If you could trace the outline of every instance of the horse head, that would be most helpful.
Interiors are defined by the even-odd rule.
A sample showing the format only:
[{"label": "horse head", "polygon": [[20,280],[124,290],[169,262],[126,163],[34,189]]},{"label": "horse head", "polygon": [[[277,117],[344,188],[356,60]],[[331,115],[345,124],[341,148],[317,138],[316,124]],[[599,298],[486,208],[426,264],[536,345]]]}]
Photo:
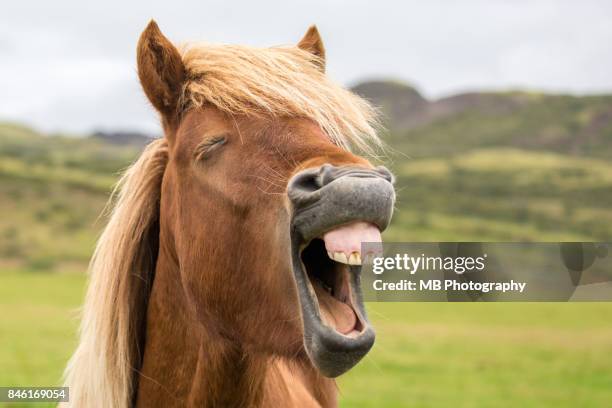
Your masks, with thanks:
[{"label": "horse head", "polygon": [[169,158],[162,185],[160,209],[160,248],[180,271],[181,284],[198,320],[253,350],[288,356],[305,351],[313,365],[325,375],[333,378],[354,366],[372,347],[375,335],[364,310],[359,284],[362,242],[380,242],[380,233],[390,222],[395,196],[390,172],[382,166],[376,167],[347,149],[351,142],[365,144],[364,138],[370,135],[368,106],[355,96],[332,84],[324,74],[324,48],[316,28],[312,28],[296,47],[262,50],[242,48],[188,48],[181,53],[152,22],[142,35],[138,48],[138,71],[144,91],[161,116],[169,148]]}]

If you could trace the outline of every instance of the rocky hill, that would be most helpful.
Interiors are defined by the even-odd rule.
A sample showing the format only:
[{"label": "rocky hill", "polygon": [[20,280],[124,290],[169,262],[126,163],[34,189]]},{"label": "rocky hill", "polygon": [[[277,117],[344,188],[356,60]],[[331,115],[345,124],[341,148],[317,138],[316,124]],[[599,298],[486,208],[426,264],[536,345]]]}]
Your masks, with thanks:
[{"label": "rocky hill", "polygon": [[481,92],[465,93],[435,100],[427,100],[413,88],[405,84],[391,81],[372,81],[359,84],[352,89],[372,102],[381,109],[389,135],[389,144],[412,156],[451,154],[483,146],[502,146],[608,159],[612,158],[612,95],[586,96],[556,95],[525,92]]}]

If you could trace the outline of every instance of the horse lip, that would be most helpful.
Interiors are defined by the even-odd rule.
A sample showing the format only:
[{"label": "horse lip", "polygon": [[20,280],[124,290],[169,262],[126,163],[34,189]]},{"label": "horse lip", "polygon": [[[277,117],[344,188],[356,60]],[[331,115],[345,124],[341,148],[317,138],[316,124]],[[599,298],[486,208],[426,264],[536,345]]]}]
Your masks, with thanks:
[{"label": "horse lip", "polygon": [[360,266],[350,266],[350,273],[351,277],[350,282],[353,298],[353,307],[363,326],[361,332],[355,337],[345,336],[325,324],[320,316],[319,305],[300,257],[301,249],[305,247],[305,242],[297,233],[292,233],[292,256],[293,272],[297,287],[304,333],[304,344],[306,352],[312,362],[324,376],[334,378],[346,372],[359,362],[372,347],[375,339],[375,333],[368,321],[362,299],[359,281]]},{"label": "horse lip", "polygon": [[293,204],[292,229],[298,232],[307,241],[315,238],[337,226],[355,221],[365,221],[378,227],[380,231],[384,231],[389,224],[392,216],[395,199],[395,193],[392,182],[382,177],[363,177],[343,176],[322,187],[307,200],[291,199],[291,189],[288,187],[288,193]]}]

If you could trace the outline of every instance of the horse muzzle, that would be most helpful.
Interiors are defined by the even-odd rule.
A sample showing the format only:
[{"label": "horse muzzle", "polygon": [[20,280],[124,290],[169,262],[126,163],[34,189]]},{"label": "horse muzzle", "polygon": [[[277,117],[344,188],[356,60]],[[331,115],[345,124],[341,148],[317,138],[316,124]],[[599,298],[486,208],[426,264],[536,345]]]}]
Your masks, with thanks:
[{"label": "horse muzzle", "polygon": [[368,321],[362,299],[360,284],[361,263],[366,254],[361,254],[363,242],[381,243],[380,233],[390,224],[395,198],[392,174],[382,166],[372,169],[350,166],[335,167],[327,164],[320,167],[304,170],[292,177],[288,184],[287,193],[293,208],[291,225],[292,263],[301,306],[305,349],[311,360],[323,375],[330,377],[341,375],[358,363],[373,346],[375,333]]}]

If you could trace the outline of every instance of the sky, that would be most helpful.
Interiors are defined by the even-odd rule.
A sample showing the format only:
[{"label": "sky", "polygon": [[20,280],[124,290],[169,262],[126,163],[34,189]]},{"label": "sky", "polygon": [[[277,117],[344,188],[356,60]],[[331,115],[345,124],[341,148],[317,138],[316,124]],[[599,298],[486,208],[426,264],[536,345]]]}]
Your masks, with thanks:
[{"label": "sky", "polygon": [[21,0],[3,3],[0,15],[0,121],[19,121],[46,132],[86,133],[95,130],[131,130],[159,133],[158,119],[138,85],[135,62],[135,48],[140,33],[152,17],[156,20],[165,34],[175,42],[195,40],[263,46],[297,43],[310,24],[317,24],[326,47],[328,75],[348,87],[366,79],[391,79],[404,81],[414,86],[427,97],[434,99],[465,91],[520,89],[572,94],[612,93],[612,2],[605,0],[469,0],[457,1],[341,0],[277,1],[151,1]]}]

